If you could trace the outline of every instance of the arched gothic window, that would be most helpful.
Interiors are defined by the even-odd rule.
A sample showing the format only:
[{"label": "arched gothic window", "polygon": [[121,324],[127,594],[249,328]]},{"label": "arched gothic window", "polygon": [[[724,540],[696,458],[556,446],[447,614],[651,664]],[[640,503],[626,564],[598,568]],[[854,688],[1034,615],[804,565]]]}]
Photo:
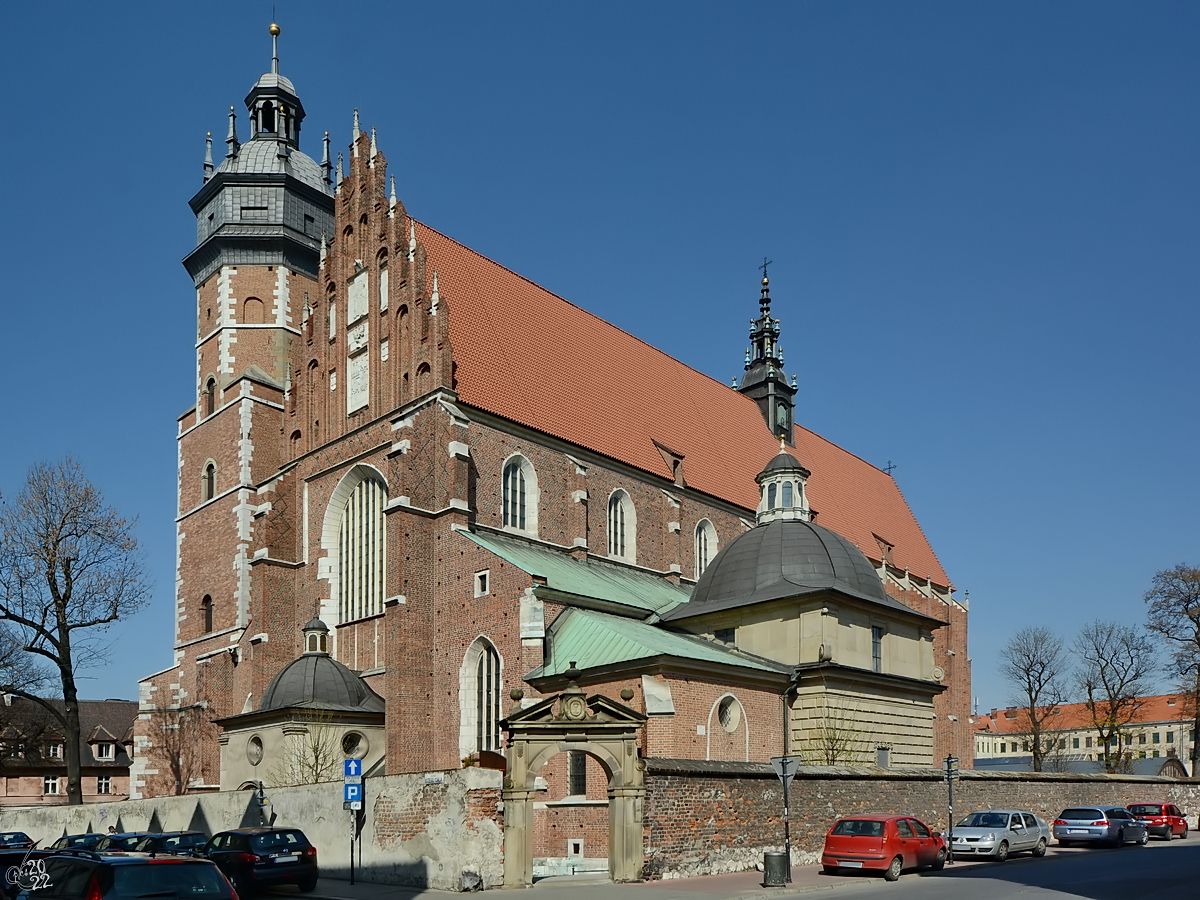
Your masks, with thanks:
[{"label": "arched gothic window", "polygon": [[202,500],[207,501],[211,500],[215,497],[216,489],[216,467],[214,462],[210,460],[205,467],[202,479]]},{"label": "arched gothic window", "polygon": [[698,579],[716,554],[718,547],[718,541],[715,528],[709,519],[703,519],[697,524],[695,536],[695,577]]},{"label": "arched gothic window", "polygon": [[478,637],[466,652],[460,674],[460,754],[464,757],[480,751],[503,752],[499,724],[503,714],[501,708],[502,665],[500,656],[492,643],[486,637]]},{"label": "arched gothic window", "polygon": [[215,379],[210,377],[207,382],[204,393],[204,413],[205,417],[211,416],[215,412],[215,408],[217,388]]},{"label": "arched gothic window", "polygon": [[384,597],[386,520],[384,511],[387,501],[387,490],[381,481],[373,477],[366,477],[353,488],[342,512],[338,535],[337,555],[339,576],[338,583],[338,622],[343,623],[382,613]]},{"label": "arched gothic window", "polygon": [[617,490],[609,497],[607,519],[608,552],[610,556],[633,561],[636,557],[636,512],[628,493],[623,490]]},{"label": "arched gothic window", "polygon": [[204,633],[210,633],[214,630],[213,625],[213,603],[210,595],[205,595],[201,601],[204,629]]},{"label": "arched gothic window", "polygon": [[506,527],[534,534],[537,534],[538,486],[536,472],[527,459],[518,455],[507,460],[503,469],[502,502],[502,524]]}]

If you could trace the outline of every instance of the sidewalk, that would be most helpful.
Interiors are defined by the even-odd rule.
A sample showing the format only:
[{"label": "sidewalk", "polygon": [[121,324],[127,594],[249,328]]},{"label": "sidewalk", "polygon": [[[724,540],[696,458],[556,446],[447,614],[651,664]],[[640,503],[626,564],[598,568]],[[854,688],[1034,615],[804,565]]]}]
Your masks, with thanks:
[{"label": "sidewalk", "polygon": [[[824,876],[819,865],[792,867],[793,883],[777,888],[763,888],[763,872],[755,871],[682,879],[668,879],[629,884],[613,884],[601,875],[558,876],[541,879],[531,887],[529,900],[704,900],[718,897],[730,900],[764,900],[820,891],[827,891],[848,883],[863,883],[862,875]],[[445,900],[465,895],[455,892],[359,882],[352,886],[348,881],[321,879],[313,893],[306,896],[306,900],[413,900],[417,898]],[[495,899],[502,889],[494,888],[486,892]],[[505,896],[521,895],[522,891],[505,891]]]}]

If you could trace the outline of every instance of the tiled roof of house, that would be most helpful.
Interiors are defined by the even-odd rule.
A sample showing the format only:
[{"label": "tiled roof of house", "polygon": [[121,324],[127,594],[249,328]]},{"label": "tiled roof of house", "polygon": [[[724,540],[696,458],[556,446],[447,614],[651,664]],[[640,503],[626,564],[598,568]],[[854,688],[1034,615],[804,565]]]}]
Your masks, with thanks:
[{"label": "tiled roof of house", "polygon": [[[779,450],[754,401],[432,229],[419,225],[416,234],[427,250],[427,265],[438,272],[440,293],[448,307],[458,392],[463,402],[665,478],[673,477],[654,441],[684,454],[683,475],[688,486],[753,511],[759,501],[755,477]],[[945,587],[949,580],[894,480],[883,471],[798,425],[795,430],[795,457],[813,473],[806,491],[824,526],[846,537],[874,560],[880,556],[875,534],[893,545],[892,564]]]},{"label": "tiled roof of house", "polygon": [[[1141,697],[1141,704],[1131,724],[1143,723],[1147,724],[1191,721],[1194,717],[1187,703],[1187,698],[1181,695],[1171,694]],[[1010,708],[1006,710],[992,710],[990,714],[976,717],[976,730],[999,735],[1022,734],[1028,731],[1028,720],[1020,709]],[[1058,714],[1050,717],[1045,727],[1054,730],[1070,730],[1089,729],[1093,727],[1093,720],[1085,703],[1061,704]]]},{"label": "tiled roof of house", "polygon": [[[125,768],[131,763],[126,745],[132,745],[133,726],[138,714],[137,701],[112,700],[79,700],[80,728],[79,748],[81,765],[89,767]],[[41,753],[45,752],[43,745],[50,739],[62,740],[63,729],[59,722],[39,704],[13,696],[8,704],[0,705],[0,723],[4,723],[25,742],[36,745]],[[43,757],[39,759],[8,760],[8,765],[33,765],[39,767],[65,767],[65,761],[60,758],[51,759]],[[97,760],[92,742],[110,741],[115,744],[114,759]],[[61,710],[63,700],[50,698],[49,703]]]}]

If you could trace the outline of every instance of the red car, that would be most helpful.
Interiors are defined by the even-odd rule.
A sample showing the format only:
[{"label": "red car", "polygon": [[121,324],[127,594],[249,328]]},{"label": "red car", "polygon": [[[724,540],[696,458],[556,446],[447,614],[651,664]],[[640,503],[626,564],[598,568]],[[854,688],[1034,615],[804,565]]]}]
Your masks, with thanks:
[{"label": "red car", "polygon": [[940,833],[934,832],[924,823],[914,817],[904,816],[868,816],[846,817],[837,821],[826,835],[821,861],[824,874],[834,874],[842,870],[859,869],[883,871],[886,881],[896,881],[904,869],[927,867],[937,870],[943,868],[947,857],[946,844]]},{"label": "red car", "polygon": [[1173,804],[1161,802],[1131,804],[1128,808],[1134,816],[1145,823],[1149,834],[1165,837],[1169,842],[1176,834],[1185,839],[1188,834],[1188,823],[1183,811]]}]

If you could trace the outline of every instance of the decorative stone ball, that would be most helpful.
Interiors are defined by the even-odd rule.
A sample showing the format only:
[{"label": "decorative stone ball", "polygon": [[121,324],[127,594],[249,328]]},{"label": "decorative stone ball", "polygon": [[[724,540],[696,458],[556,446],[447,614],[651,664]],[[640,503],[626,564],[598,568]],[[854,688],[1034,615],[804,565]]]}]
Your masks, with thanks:
[{"label": "decorative stone ball", "polygon": [[620,692],[620,696],[623,701],[628,702],[632,700],[634,696],[634,691],[628,687],[624,687]]},{"label": "decorative stone ball", "polygon": [[510,692],[510,696],[513,701],[518,701],[522,700],[525,691],[521,688],[513,688]]}]

